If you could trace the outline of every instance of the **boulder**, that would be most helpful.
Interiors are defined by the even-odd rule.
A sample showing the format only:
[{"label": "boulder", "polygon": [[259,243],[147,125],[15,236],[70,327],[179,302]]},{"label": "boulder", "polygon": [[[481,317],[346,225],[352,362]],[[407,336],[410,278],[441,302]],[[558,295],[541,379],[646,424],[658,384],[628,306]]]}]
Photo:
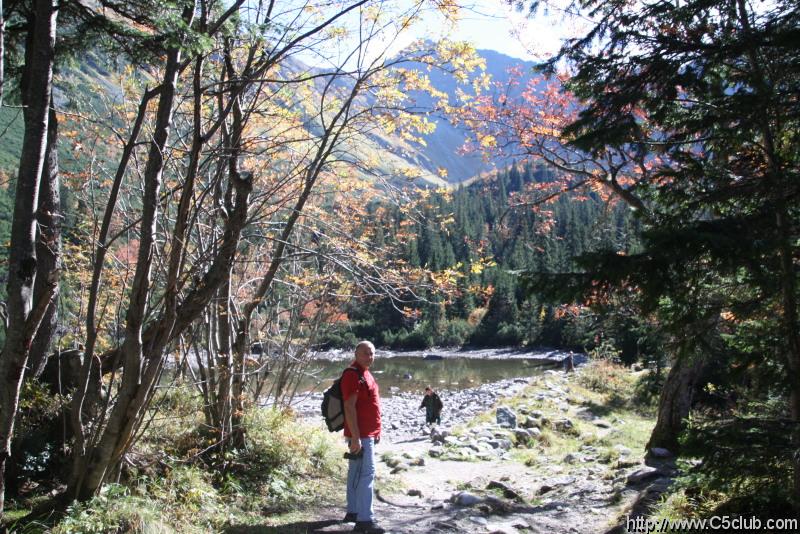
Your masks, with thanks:
[{"label": "boulder", "polygon": [[540,428],[541,424],[540,421],[532,417],[526,417],[522,422],[521,426],[526,429],[536,428]]},{"label": "boulder", "polygon": [[472,506],[483,502],[485,500],[478,496],[468,492],[463,491],[453,495],[450,500],[455,504],[459,506]]},{"label": "boulder", "polygon": [[518,444],[526,445],[533,438],[532,434],[530,430],[526,428],[521,428],[514,431],[515,438]]},{"label": "boulder", "polygon": [[507,439],[494,439],[488,441],[489,445],[496,449],[506,450],[510,450],[513,445],[511,441]]},{"label": "boulder", "polygon": [[568,464],[573,464],[579,461],[580,459],[578,456],[572,453],[568,453],[570,454],[565,455],[563,459],[564,462]]},{"label": "boulder", "polygon": [[660,476],[660,473],[658,469],[653,467],[645,466],[631,473],[627,476],[626,480],[628,484],[637,484]]},{"label": "boulder", "polygon": [[501,406],[496,409],[496,418],[497,424],[503,427],[515,428],[517,425],[517,416],[510,408]]},{"label": "boulder", "polygon": [[574,423],[570,420],[565,418],[555,421],[553,424],[554,429],[562,432],[572,430],[574,427]]},{"label": "boulder", "polygon": [[435,428],[431,430],[430,438],[433,443],[444,443],[446,439],[450,435],[447,430]]}]

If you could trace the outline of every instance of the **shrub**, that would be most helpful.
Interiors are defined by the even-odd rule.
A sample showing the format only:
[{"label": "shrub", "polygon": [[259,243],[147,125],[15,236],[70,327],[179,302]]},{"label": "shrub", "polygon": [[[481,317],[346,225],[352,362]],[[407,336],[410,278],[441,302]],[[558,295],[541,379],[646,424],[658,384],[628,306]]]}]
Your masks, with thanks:
[{"label": "shrub", "polygon": [[19,412],[16,422],[12,447],[12,458],[6,472],[6,489],[10,495],[14,495],[22,481],[26,479],[37,479],[51,477],[61,469],[67,460],[58,444],[62,442],[63,426],[62,415],[69,398],[49,392],[47,385],[34,381],[25,381],[22,386],[19,402]]},{"label": "shrub", "polygon": [[633,390],[632,399],[633,403],[639,406],[650,408],[657,406],[661,390],[665,380],[665,374],[660,367],[643,373],[637,380]]},{"label": "shrub", "polygon": [[459,319],[453,319],[447,323],[447,325],[443,334],[436,342],[438,345],[451,347],[462,346],[469,338],[474,329],[467,320]]},{"label": "shrub", "polygon": [[409,333],[403,343],[403,348],[410,349],[424,349],[433,346],[433,337],[428,328],[423,324]]},{"label": "shrub", "polygon": [[411,350],[418,349],[424,349],[433,345],[433,337],[427,330],[424,324],[419,326],[410,332],[403,328],[398,331],[393,337],[392,343],[389,345],[394,349],[407,349]]},{"label": "shrub", "polygon": [[767,517],[777,517],[791,509],[792,475],[792,457],[796,452],[791,440],[793,425],[787,420],[756,417],[731,417],[703,420],[691,419],[681,439],[681,452],[683,456],[699,458],[702,462],[681,481],[689,496],[714,493],[724,494],[724,499],[717,498],[707,515],[746,513]]},{"label": "shrub", "polygon": [[586,388],[597,392],[606,394],[627,395],[630,389],[631,383],[633,379],[626,368],[609,360],[602,359],[591,362],[591,364],[583,367],[579,375],[578,380],[581,385]]},{"label": "shrub", "polygon": [[156,502],[150,499],[131,495],[127,487],[113,484],[105,486],[99,495],[84,503],[77,503],[69,507],[65,517],[50,531],[54,534],[89,533],[105,533],[109,532],[130,533],[150,533],[161,532],[166,534],[174,531],[163,522],[161,511],[157,509]]},{"label": "shrub", "polygon": [[350,331],[338,330],[328,331],[320,336],[318,343],[320,349],[325,350],[336,348],[352,348],[358,343],[358,339],[354,333]]},{"label": "shrub", "polygon": [[499,326],[498,330],[495,336],[495,341],[498,346],[513,346],[520,345],[524,338],[524,331],[519,325],[502,322]]},{"label": "shrub", "polygon": [[621,351],[617,348],[614,339],[604,338],[599,344],[591,350],[589,354],[592,359],[599,360],[603,360],[615,363],[616,364],[620,363]]}]

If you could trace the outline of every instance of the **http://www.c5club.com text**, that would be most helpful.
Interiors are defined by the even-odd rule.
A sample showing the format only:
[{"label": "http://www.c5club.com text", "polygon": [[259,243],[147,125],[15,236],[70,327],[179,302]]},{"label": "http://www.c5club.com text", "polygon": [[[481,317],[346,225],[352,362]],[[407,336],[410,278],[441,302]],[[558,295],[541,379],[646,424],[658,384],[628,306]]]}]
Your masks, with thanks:
[{"label": "http://www.c5club.com text", "polygon": [[765,518],[738,516],[714,516],[709,518],[679,519],[664,518],[660,519],[654,519],[642,517],[626,517],[626,531],[631,534],[637,533],[684,532],[798,532],[800,525],[797,519]]}]

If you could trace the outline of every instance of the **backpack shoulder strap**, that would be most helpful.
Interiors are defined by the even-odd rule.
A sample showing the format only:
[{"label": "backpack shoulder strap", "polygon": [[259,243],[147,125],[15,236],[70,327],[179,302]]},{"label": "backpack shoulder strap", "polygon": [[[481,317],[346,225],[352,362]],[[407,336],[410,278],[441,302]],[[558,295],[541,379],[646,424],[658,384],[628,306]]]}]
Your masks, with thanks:
[{"label": "backpack shoulder strap", "polygon": [[364,379],[364,375],[362,370],[356,367],[352,366],[349,366],[344,369],[342,373],[342,377],[344,376],[345,372],[349,370],[357,372],[359,376],[359,379],[362,380]]}]

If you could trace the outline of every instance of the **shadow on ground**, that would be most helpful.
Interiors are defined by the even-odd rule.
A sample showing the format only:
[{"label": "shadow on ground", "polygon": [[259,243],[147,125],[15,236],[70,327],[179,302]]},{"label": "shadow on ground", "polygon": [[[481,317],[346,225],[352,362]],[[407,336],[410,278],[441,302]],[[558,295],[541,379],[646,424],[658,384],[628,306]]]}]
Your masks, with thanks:
[{"label": "shadow on ground", "polygon": [[[490,497],[483,504],[476,507],[460,507],[448,506],[444,507],[414,506],[405,506],[391,503],[383,499],[380,506],[376,506],[376,515],[387,532],[396,534],[449,533],[480,531],[485,527],[471,521],[471,517],[479,516],[498,524],[507,523],[515,518],[526,517],[528,522],[535,522],[538,514],[551,512],[569,507],[569,503],[561,501],[538,506],[510,502]],[[271,526],[264,525],[232,526],[225,530],[225,534],[288,534],[313,533],[326,534],[352,532],[353,523],[341,523],[338,519],[324,519],[312,521],[301,521]]]},{"label": "shadow on ground", "polygon": [[[348,532],[353,529],[351,524],[342,523],[338,520],[333,520],[309,521],[304,521],[273,526],[260,525],[240,526],[232,526],[224,530],[225,534],[295,534],[325,532]],[[328,528],[338,524],[342,528],[338,530],[328,530]]]}]

